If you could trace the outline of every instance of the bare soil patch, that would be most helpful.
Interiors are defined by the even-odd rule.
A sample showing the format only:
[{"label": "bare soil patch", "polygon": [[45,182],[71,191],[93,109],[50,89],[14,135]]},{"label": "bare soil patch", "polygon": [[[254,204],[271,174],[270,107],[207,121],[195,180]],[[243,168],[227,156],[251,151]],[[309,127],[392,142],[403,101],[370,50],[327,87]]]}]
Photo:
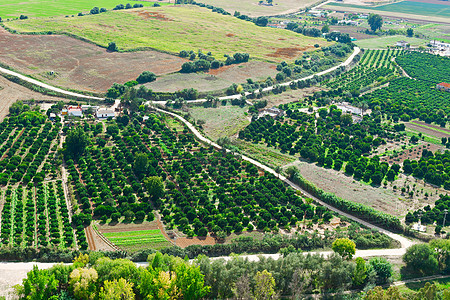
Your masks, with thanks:
[{"label": "bare soil patch", "polygon": [[274,76],[277,73],[275,64],[259,61],[250,61],[250,62],[238,64],[227,66],[222,67],[218,69],[213,69],[208,72],[208,74],[217,76],[219,78],[229,81],[233,83],[240,83],[244,82],[249,78],[256,80],[264,79],[270,76]]},{"label": "bare soil patch", "polygon": [[210,245],[214,245],[217,243],[215,239],[213,237],[209,236],[207,237],[194,237],[190,238],[186,237],[180,237],[175,240],[175,244],[180,247],[182,248],[186,248],[187,246],[194,245],[203,245],[201,246]]},{"label": "bare soil patch", "polygon": [[165,16],[165,15],[158,12],[141,11],[137,11],[136,14],[144,18],[145,19],[155,19],[165,21],[173,21],[173,19],[171,19]]},{"label": "bare soil patch", "polygon": [[[375,187],[360,181],[356,181],[351,177],[346,175],[341,171],[339,172],[332,169],[326,169],[313,164],[301,161],[298,161],[293,164],[298,166],[301,174],[320,188],[328,192],[335,194],[339,197],[362,204],[367,205],[384,212],[397,216],[404,217],[409,210],[416,210],[430,204],[433,205],[439,194],[443,191],[414,178],[400,174],[399,178],[386,188],[382,187]],[[412,188],[415,183],[417,193],[412,197],[401,193],[401,188],[408,185]],[[426,192],[431,196],[423,197]],[[396,190],[392,189],[394,185],[398,186]]]},{"label": "bare soil patch", "polygon": [[47,96],[30,90],[22,86],[12,82],[0,76],[0,86],[4,87],[0,91],[0,123],[9,113],[9,107],[15,102],[20,100],[23,101],[27,100],[34,99],[38,101],[47,101],[51,102],[64,101],[69,101],[69,100],[62,98]]},{"label": "bare soil patch", "polygon": [[[449,137],[450,135],[450,131],[448,134],[441,131],[438,131],[431,128],[429,128],[433,126],[424,123],[423,126],[417,125],[419,124],[414,122],[416,121],[406,123],[405,124],[407,128],[415,130],[427,135],[437,137],[439,138],[444,137]],[[437,127],[436,129],[447,131],[447,130]],[[426,126],[428,127],[423,127]]]},{"label": "bare soil patch", "polygon": [[303,51],[314,48],[312,47],[288,47],[284,48],[277,48],[274,53],[270,54],[268,54],[269,57],[284,58],[292,58],[298,57]]},{"label": "bare soil patch", "polygon": [[191,74],[179,73],[169,74],[160,77],[155,81],[144,85],[156,92],[173,92],[187,88],[194,88],[201,92],[215,91],[227,88],[234,83],[238,84],[246,81],[246,79],[250,78],[254,80],[263,80],[270,76],[275,76],[277,72],[275,64],[259,61],[252,61],[245,63],[226,66],[217,69],[213,69],[206,73],[189,73]]},{"label": "bare soil patch", "polygon": [[[0,27],[0,62],[10,66],[21,73],[34,76],[39,79],[56,86],[94,92],[105,92],[114,82],[121,83],[136,79],[144,71],[151,71],[158,75],[162,75],[178,71],[186,60],[169,54],[152,51],[126,52],[122,53],[116,52],[109,52],[95,45],[62,35],[13,35]],[[54,75],[48,75],[53,71]]]},{"label": "bare soil patch", "polygon": [[[441,149],[445,148],[435,144],[420,144],[410,149],[406,149],[395,155],[395,157],[385,156],[380,159],[382,161],[387,162],[390,164],[396,163],[399,164],[403,163],[403,161],[407,159],[412,160],[418,160],[421,158],[423,149],[425,149],[429,151],[435,152]],[[391,150],[395,149],[395,147],[388,147],[387,150]]]}]

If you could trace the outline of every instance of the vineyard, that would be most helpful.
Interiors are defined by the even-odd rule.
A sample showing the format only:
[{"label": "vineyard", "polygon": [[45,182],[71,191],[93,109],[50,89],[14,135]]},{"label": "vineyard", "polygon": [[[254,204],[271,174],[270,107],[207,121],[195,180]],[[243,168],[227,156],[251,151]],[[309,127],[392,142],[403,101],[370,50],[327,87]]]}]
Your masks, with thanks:
[{"label": "vineyard", "polygon": [[354,91],[365,90],[373,86],[385,83],[398,75],[398,71],[393,60],[393,58],[404,55],[403,54],[402,50],[366,50],[363,55],[358,66],[343,74],[335,78],[328,81],[324,81],[324,84],[331,89],[341,88],[347,91]]}]

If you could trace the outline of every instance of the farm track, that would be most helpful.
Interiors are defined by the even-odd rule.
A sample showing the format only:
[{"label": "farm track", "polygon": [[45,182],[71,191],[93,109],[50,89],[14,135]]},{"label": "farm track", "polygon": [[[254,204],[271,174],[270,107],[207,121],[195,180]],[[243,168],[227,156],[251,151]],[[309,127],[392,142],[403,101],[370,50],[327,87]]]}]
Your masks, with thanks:
[{"label": "farm track", "polygon": [[[77,93],[71,92],[58,88],[52,86],[39,81],[28,77],[13,71],[0,67],[0,73],[11,75],[19,78],[30,83],[34,84],[47,89],[53,91],[70,96],[86,99],[105,100],[105,98],[96,97],[84,95]],[[306,80],[311,79],[315,76],[323,75],[331,72],[337,69],[342,66],[348,66],[353,60],[356,55],[360,53],[360,48],[355,47],[353,52],[347,59],[347,60],[340,64],[325,70],[306,77],[300,79],[294,80],[280,84],[282,86],[289,86],[289,84],[293,82],[297,82]],[[219,100],[226,100],[237,99],[241,97],[241,93],[229,96],[219,97]],[[189,103],[199,103],[207,101],[206,99],[199,99],[195,100],[189,101]],[[274,86],[270,86],[263,89],[264,92],[270,91],[274,89]],[[159,104],[165,105],[166,101],[158,101]],[[247,101],[247,104],[253,105],[251,102]],[[246,96],[250,94],[249,92],[244,93]],[[259,93],[258,89],[255,93]],[[118,105],[116,102],[114,106]],[[147,102],[150,103],[151,101]]]},{"label": "farm track", "polygon": [[93,229],[92,229],[91,225],[87,227],[86,226],[85,231],[86,235],[88,244],[89,246],[89,250],[95,251],[97,248],[96,249],[96,244],[93,237],[93,232],[92,234]]},{"label": "farm track", "polygon": [[[284,176],[278,173],[271,168],[249,157],[242,155],[242,159],[251,163],[263,170],[274,175],[295,189],[301,192],[305,196],[311,198],[323,206],[339,214],[347,217],[369,228],[374,229],[400,242],[402,248],[394,249],[366,250],[361,250],[359,252],[369,256],[382,255],[395,255],[399,256],[403,255],[408,247],[414,244],[412,241],[398,234],[393,233],[378,226],[367,222],[350,214],[344,212],[322,201],[301,188]],[[205,137],[189,122],[182,117],[174,113],[155,107],[153,108],[157,111],[166,114],[176,118],[185,124],[194,135],[202,142],[212,146],[217,149],[222,149],[222,147]]]}]

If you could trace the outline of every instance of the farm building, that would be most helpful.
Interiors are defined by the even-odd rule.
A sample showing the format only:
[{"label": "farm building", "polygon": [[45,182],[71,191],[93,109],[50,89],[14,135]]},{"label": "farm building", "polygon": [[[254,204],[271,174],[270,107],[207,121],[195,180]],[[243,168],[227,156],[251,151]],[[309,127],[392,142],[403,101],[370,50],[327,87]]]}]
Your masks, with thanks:
[{"label": "farm building", "polygon": [[278,108],[274,107],[271,108],[262,110],[263,111],[260,111],[259,117],[263,117],[267,115],[273,118],[278,118],[276,117],[284,116],[285,112],[282,110]]},{"label": "farm building", "polygon": [[96,115],[97,118],[100,119],[114,118],[115,116],[115,115],[114,111],[106,109],[100,108],[102,109],[97,110]]},{"label": "farm building", "polygon": [[430,40],[430,45],[433,47],[438,48],[443,50],[446,49],[450,49],[450,43],[446,43],[437,41],[436,40],[432,40],[431,42]]},{"label": "farm building", "polygon": [[409,43],[403,40],[399,41],[397,41],[396,45],[397,47],[401,47],[405,48],[408,47]]},{"label": "farm building", "polygon": [[83,105],[81,105],[81,108],[83,112],[85,112],[90,109],[92,109],[92,111],[97,111],[99,108],[99,106]]},{"label": "farm building", "polygon": [[437,85],[436,87],[438,90],[450,92],[450,85],[449,83],[445,83],[443,82],[438,84]]},{"label": "farm building", "polygon": [[78,117],[82,117],[83,115],[81,107],[69,107],[68,110],[68,114],[69,116]]}]

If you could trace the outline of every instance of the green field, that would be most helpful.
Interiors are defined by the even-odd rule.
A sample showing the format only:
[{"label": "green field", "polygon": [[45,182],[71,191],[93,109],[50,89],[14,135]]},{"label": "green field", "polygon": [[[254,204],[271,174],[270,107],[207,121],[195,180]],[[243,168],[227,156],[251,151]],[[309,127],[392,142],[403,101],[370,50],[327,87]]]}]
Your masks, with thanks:
[{"label": "green field", "polygon": [[224,16],[196,6],[167,6],[106,12],[101,14],[70,18],[60,17],[48,19],[39,19],[17,20],[3,23],[8,27],[21,32],[40,32],[67,33],[82,37],[102,46],[107,46],[109,42],[114,41],[121,50],[129,50],[147,48],[173,53],[178,53],[182,50],[202,50],[206,52],[211,51],[216,58],[224,60],[223,55],[238,52],[248,52],[250,57],[271,61],[294,60],[300,56],[302,51],[315,49],[313,44],[326,45],[331,44],[323,39],[308,37],[287,30],[264,27],[259,27],[252,23],[238,19],[232,16]]},{"label": "green field", "polygon": [[143,1],[134,1],[136,0],[120,2],[119,0],[69,0],[71,1],[63,0],[2,0],[0,3],[0,16],[4,19],[11,17],[18,17],[21,15],[25,15],[29,17],[45,17],[65,15],[75,15],[81,12],[87,12],[91,9],[96,6],[100,8],[103,7],[109,10],[113,8],[120,3],[127,4],[128,2],[132,5],[139,3],[145,6],[149,6],[153,5],[153,2]]},{"label": "green field", "polygon": [[387,46],[395,46],[397,41],[403,40],[408,42],[412,46],[419,46],[424,45],[429,41],[422,39],[416,38],[397,35],[395,36],[390,36],[380,37],[369,39],[360,40],[355,42],[355,44],[361,48],[366,49],[372,49],[387,48]]},{"label": "green field", "polygon": [[170,244],[162,234],[158,228],[153,230],[143,230],[131,231],[111,232],[103,233],[103,235],[113,243],[119,247],[125,250],[130,251],[135,251],[146,248],[159,249],[169,246]]},{"label": "green field", "polygon": [[450,5],[444,5],[438,4],[407,1],[400,2],[384,5],[370,7],[366,6],[354,5],[350,4],[338,3],[330,3],[327,5],[331,6],[346,7],[364,9],[368,9],[376,11],[387,12],[401,13],[406,14],[419,15],[437,17],[450,17]]}]

